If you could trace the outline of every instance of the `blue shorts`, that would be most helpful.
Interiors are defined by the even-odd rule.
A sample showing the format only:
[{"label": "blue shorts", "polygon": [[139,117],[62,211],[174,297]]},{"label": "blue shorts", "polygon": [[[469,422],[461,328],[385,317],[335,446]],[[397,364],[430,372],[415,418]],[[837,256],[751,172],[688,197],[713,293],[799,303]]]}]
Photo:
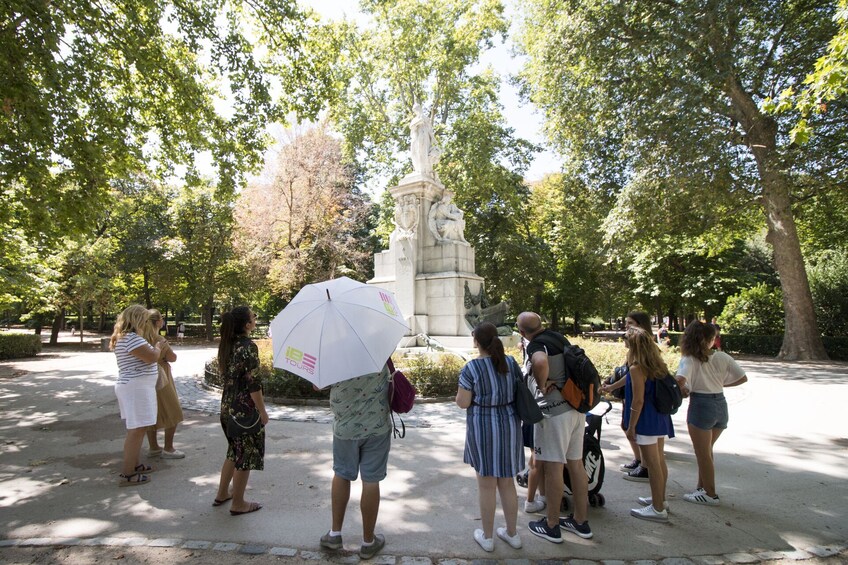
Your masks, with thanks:
[{"label": "blue shorts", "polygon": [[729,421],[729,416],[727,404],[723,393],[691,393],[689,397],[689,406],[687,416],[687,423],[702,430],[722,429],[726,429]]},{"label": "blue shorts", "polygon": [[361,471],[363,482],[376,483],[382,481],[387,475],[387,464],[391,441],[391,431],[385,434],[364,439],[346,440],[333,436],[333,456],[334,460],[333,469],[336,475],[350,481],[355,481]]}]

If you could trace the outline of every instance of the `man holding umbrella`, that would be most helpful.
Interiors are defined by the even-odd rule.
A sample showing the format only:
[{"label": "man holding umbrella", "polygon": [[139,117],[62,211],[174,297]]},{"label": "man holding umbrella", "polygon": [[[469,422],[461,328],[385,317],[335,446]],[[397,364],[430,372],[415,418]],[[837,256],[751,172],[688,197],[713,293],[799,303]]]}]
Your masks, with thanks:
[{"label": "man holding umbrella", "polygon": [[389,372],[386,366],[382,371],[338,383],[331,387],[330,402],[334,417],[333,430],[333,466],[334,474],[331,493],[332,507],[332,526],[330,531],[320,538],[320,546],[326,549],[337,550],[343,547],[341,532],[350,495],[351,482],[357,479],[358,474],[362,474],[362,491],[360,500],[363,528],[363,539],[359,554],[361,559],[369,559],[378,553],[386,543],[383,534],[374,534],[380,501],[380,482],[386,477],[387,464],[391,443],[391,432],[388,394]]},{"label": "man holding umbrella", "polygon": [[331,386],[330,401],[334,416],[333,433],[334,476],[332,484],[332,528],[319,540],[322,548],[336,550],[343,548],[341,532],[350,495],[350,484],[361,474],[363,483],[360,503],[363,525],[363,541],[359,553],[361,559],[370,559],[386,545],[384,535],[374,533],[380,501],[380,482],[385,478],[390,444],[389,372],[385,363],[408,328],[393,294],[383,289],[343,277],[305,286],[275,318],[270,326],[274,352],[274,365],[294,373],[310,381],[318,388]]}]

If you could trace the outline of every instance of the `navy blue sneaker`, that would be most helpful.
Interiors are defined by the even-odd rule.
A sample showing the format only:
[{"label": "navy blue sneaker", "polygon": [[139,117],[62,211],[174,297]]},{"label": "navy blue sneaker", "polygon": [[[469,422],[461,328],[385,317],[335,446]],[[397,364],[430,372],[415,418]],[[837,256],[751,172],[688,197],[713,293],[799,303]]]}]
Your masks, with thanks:
[{"label": "navy blue sneaker", "polygon": [[585,539],[590,539],[593,537],[593,533],[587,521],[583,522],[582,524],[578,524],[572,515],[567,516],[569,517],[560,518],[559,523],[560,527]]},{"label": "navy blue sneaker", "polygon": [[562,543],[562,538],[559,524],[552,528],[548,526],[546,517],[536,521],[529,522],[529,529],[533,534],[543,538],[553,543]]}]

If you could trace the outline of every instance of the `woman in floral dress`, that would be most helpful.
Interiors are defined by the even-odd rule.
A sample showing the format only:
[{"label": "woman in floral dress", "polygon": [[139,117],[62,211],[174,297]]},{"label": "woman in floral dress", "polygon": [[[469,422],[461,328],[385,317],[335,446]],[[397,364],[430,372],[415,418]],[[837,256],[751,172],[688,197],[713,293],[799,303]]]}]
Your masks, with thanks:
[{"label": "woman in floral dress", "polygon": [[[218,367],[223,383],[220,418],[228,444],[226,458],[221,470],[218,492],[212,506],[219,506],[232,499],[229,513],[235,516],[257,511],[262,508],[261,503],[245,501],[244,495],[251,470],[264,470],[265,428],[269,418],[265,408],[259,371],[260,364],[257,345],[248,337],[256,325],[256,316],[247,306],[240,306],[221,316],[221,337],[218,353]],[[227,432],[227,422],[232,415],[244,416],[259,413],[261,425],[256,433],[247,433],[232,438]]]}]

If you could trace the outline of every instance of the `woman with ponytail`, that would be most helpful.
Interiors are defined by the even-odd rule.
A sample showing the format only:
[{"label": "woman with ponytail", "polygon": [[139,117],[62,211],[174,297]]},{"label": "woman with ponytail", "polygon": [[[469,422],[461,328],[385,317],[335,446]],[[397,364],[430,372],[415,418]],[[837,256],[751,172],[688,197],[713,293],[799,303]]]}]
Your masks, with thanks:
[{"label": "woman with ponytail", "polygon": [[155,331],[150,323],[148,310],[140,305],[131,305],[118,315],[110,342],[111,349],[115,352],[118,368],[118,376],[115,386],[115,393],[118,400],[121,418],[125,421],[127,431],[123,451],[123,467],[120,476],[119,486],[136,486],[150,482],[149,474],[155,469],[140,462],[139,455],[147,428],[155,424],[157,417],[157,404],[155,388],[158,374],[157,365],[161,355],[161,344],[157,342],[152,346],[145,338],[153,335]]},{"label": "woman with ponytail", "polygon": [[506,356],[495,326],[487,321],[476,327],[472,333],[474,345],[480,355],[466,364],[460,374],[456,403],[461,408],[467,409],[467,427],[464,462],[470,464],[477,473],[482,529],[475,530],[474,538],[483,549],[489,552],[494,550],[493,536],[496,495],[500,495],[506,526],[497,528],[496,534],[516,550],[523,545],[516,529],[518,503],[514,480],[515,475],[525,467],[521,424],[513,405],[515,381],[522,379],[521,371],[515,359]]},{"label": "woman with ponytail", "polygon": [[[218,370],[223,382],[220,418],[228,446],[225,462],[222,466],[218,490],[213,506],[220,506],[231,499],[230,514],[234,516],[254,512],[262,508],[260,503],[245,501],[244,495],[251,470],[264,470],[265,429],[269,418],[265,408],[259,369],[260,365],[257,345],[248,337],[256,325],[256,316],[247,306],[239,306],[221,316],[220,340],[218,352]],[[247,433],[232,438],[227,432],[227,422],[233,414],[244,415],[259,412],[261,425],[257,433]]]}]

